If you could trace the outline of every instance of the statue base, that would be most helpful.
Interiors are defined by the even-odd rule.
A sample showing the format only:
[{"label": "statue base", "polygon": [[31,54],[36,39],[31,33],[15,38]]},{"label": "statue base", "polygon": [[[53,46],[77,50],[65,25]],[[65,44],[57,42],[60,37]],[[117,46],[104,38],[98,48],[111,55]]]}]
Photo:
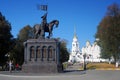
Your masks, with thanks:
[{"label": "statue base", "polygon": [[58,69],[58,65],[53,62],[47,63],[49,62],[46,62],[38,63],[39,62],[35,63],[37,62],[33,63],[25,64],[21,67],[23,67],[22,71],[28,73],[58,73],[59,72]]},{"label": "statue base", "polygon": [[62,70],[62,65],[61,65],[59,60],[60,46],[60,42],[56,39],[48,39],[44,38],[46,39],[40,38],[42,39],[30,39],[25,42],[24,43],[25,48],[24,51],[24,63],[22,67],[22,71],[24,72],[35,73],[54,73],[61,72]]}]

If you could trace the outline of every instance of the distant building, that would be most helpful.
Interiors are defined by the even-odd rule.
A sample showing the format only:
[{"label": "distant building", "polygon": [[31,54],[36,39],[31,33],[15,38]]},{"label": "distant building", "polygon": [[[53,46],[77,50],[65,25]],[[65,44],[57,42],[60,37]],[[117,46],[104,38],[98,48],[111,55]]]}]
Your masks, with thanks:
[{"label": "distant building", "polygon": [[82,47],[82,54],[86,54],[86,61],[91,62],[106,62],[107,61],[108,63],[108,59],[104,59],[100,57],[101,49],[99,45],[97,43],[97,38],[93,44],[90,43],[90,41],[86,41],[86,46]]},{"label": "distant building", "polygon": [[79,62],[83,61],[83,57],[81,52],[80,51],[78,39],[76,33],[74,33],[74,35],[72,43],[72,47],[71,54],[69,56],[69,61],[67,62]]},{"label": "distant building", "polygon": [[68,62],[82,62],[80,63],[84,62],[84,60],[83,55],[87,55],[86,56],[85,60],[89,62],[96,62],[107,61],[104,59],[100,58],[100,56],[101,50],[99,45],[98,47],[97,41],[96,43],[97,39],[96,40],[92,45],[90,42],[91,41],[86,41],[86,45],[83,47],[82,48],[80,51],[78,39],[76,33],[74,33],[74,35],[72,43],[72,48],[70,56],[69,54],[69,58]]},{"label": "distant building", "polygon": [[100,60],[100,52],[101,52],[100,48],[95,41],[92,45],[91,45],[89,41],[86,41],[86,46],[82,47],[82,53],[85,54],[86,54],[86,61],[93,62],[100,62],[101,58]]}]

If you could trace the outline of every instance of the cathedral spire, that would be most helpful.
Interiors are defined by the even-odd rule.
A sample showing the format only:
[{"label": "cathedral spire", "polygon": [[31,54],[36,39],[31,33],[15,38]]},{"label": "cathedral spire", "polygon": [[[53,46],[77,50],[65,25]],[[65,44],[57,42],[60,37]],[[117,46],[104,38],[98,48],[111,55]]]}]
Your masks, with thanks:
[{"label": "cathedral spire", "polygon": [[76,31],[76,27],[74,27],[74,38],[77,38]]}]

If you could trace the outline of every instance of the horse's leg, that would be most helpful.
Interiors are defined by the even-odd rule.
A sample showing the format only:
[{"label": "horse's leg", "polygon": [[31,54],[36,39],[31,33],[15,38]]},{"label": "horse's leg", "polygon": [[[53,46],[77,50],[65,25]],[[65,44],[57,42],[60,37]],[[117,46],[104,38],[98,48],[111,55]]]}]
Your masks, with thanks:
[{"label": "horse's leg", "polygon": [[35,33],[35,38],[34,36],[35,40],[38,36],[39,32],[38,29]]},{"label": "horse's leg", "polygon": [[52,37],[52,32],[53,31],[49,30],[49,38]]},{"label": "horse's leg", "polygon": [[37,34],[35,33],[34,35],[34,39],[36,39],[37,38]]},{"label": "horse's leg", "polygon": [[45,34],[44,30],[41,30],[40,35],[43,39],[45,36]]},{"label": "horse's leg", "polygon": [[50,36],[51,38],[53,34],[51,33],[53,32],[50,32]]}]

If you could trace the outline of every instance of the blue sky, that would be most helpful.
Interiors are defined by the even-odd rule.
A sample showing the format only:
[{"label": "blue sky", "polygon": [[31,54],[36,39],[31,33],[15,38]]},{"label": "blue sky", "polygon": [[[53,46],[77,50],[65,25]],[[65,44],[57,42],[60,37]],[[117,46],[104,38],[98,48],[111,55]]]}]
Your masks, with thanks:
[{"label": "blue sky", "polygon": [[53,32],[53,36],[54,38],[59,37],[62,39],[66,39],[68,43],[68,49],[71,49],[71,45],[74,33],[74,28],[76,28],[76,31],[80,45],[80,49],[83,45],[84,47],[87,40],[89,40],[92,44],[95,40],[94,36],[97,30],[97,27],[102,19],[105,15],[107,10],[107,7],[113,3],[117,2],[120,6],[120,0],[0,0],[0,10],[2,13],[11,24],[12,26],[12,31],[11,31],[14,37],[17,37],[18,34],[21,29],[25,26],[29,24],[32,28],[35,24],[41,23],[41,17],[45,12],[38,10],[36,5],[39,4],[47,4],[48,6],[48,11],[47,22],[49,22],[55,19],[59,20],[60,22],[59,27],[54,29]]}]

